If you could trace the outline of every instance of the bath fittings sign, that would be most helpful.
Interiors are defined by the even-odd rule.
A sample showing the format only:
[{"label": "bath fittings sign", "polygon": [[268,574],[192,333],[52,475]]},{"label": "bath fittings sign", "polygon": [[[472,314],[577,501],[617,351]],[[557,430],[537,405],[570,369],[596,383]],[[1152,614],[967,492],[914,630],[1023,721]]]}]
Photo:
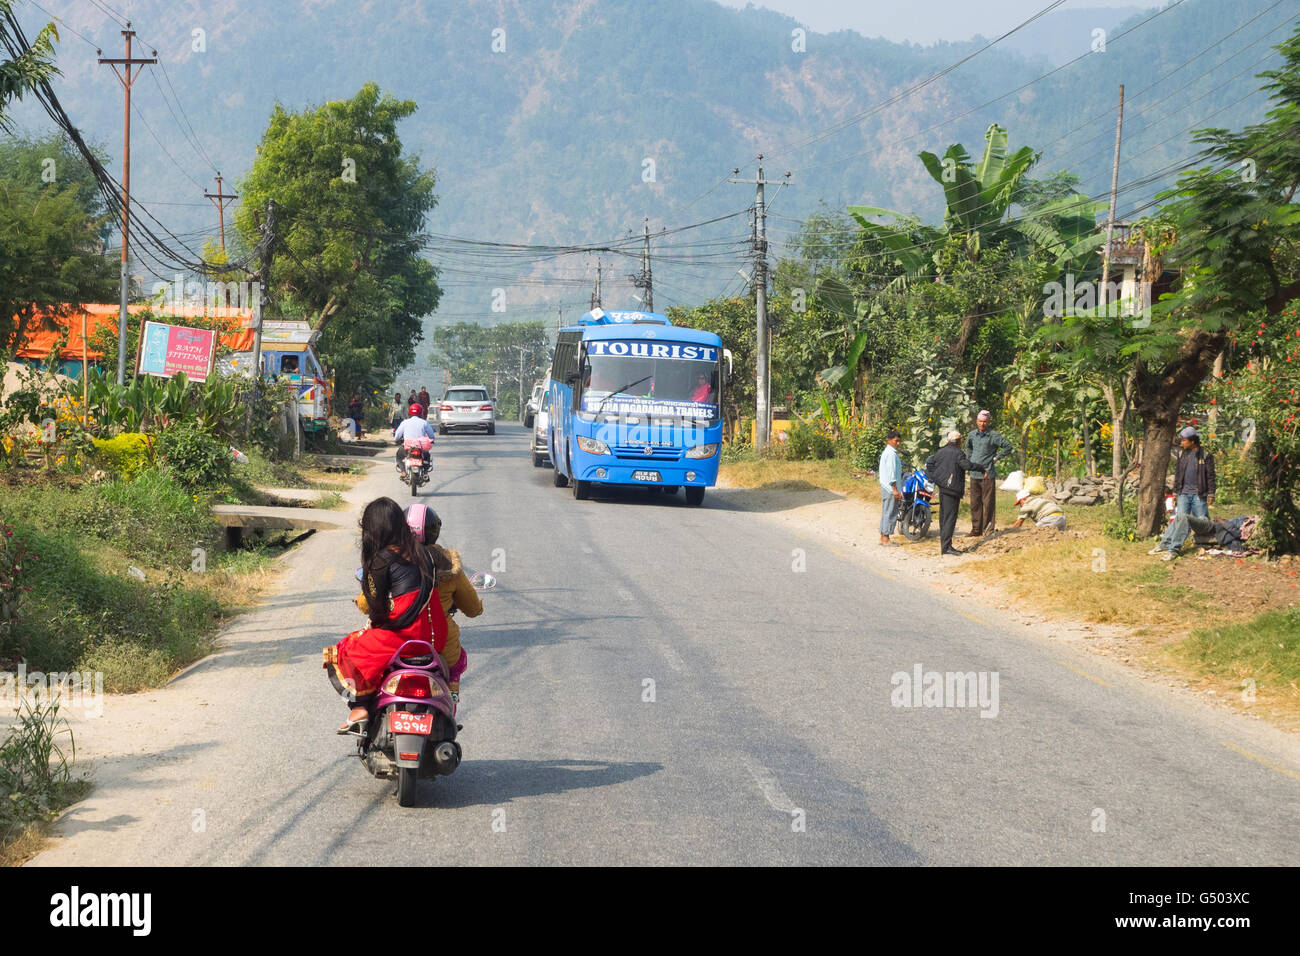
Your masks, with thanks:
[{"label": "bath fittings sign", "polygon": [[176,326],[146,321],[141,333],[137,373],[169,378],[179,372],[184,372],[191,381],[204,382],[212,372],[217,344],[217,335],[215,331]]}]

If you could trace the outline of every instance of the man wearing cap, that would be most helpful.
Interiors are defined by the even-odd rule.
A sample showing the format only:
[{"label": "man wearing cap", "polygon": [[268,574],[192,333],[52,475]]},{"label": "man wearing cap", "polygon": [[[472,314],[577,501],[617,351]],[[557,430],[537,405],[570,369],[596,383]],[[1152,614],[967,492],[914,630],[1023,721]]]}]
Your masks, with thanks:
[{"label": "man wearing cap", "polygon": [[967,435],[964,446],[965,456],[978,465],[970,472],[971,484],[970,500],[972,527],[967,537],[978,537],[985,533],[991,532],[995,529],[997,479],[996,462],[1011,454],[1014,449],[1010,442],[991,427],[991,413],[987,410],[981,410],[977,417],[977,427]]},{"label": "man wearing cap", "polygon": [[1208,505],[1215,503],[1216,480],[1214,456],[1202,449],[1199,434],[1194,427],[1187,426],[1180,433],[1181,450],[1178,455],[1174,478],[1173,491],[1176,497],[1175,516],[1187,514],[1202,518],[1209,518]]},{"label": "man wearing cap", "polygon": [[1027,486],[1016,493],[1016,504],[1019,509],[1019,517],[1010,527],[1018,529],[1027,518],[1033,520],[1038,527],[1049,527],[1062,531],[1066,530],[1066,518],[1060,506],[1050,498],[1032,494]]},{"label": "man wearing cap", "polygon": [[925,472],[938,488],[940,499],[940,533],[941,555],[958,555],[966,552],[952,546],[952,538],[955,528],[960,504],[965,488],[966,473],[978,467],[960,448],[961,433],[955,429],[947,433],[947,443],[926,460]]},{"label": "man wearing cap", "polygon": [[879,462],[878,477],[881,488],[882,516],[880,526],[880,545],[885,546],[898,546],[889,539],[897,520],[898,508],[902,498],[902,464],[898,452],[901,442],[901,435],[895,430],[891,430],[887,436],[885,445]]}]

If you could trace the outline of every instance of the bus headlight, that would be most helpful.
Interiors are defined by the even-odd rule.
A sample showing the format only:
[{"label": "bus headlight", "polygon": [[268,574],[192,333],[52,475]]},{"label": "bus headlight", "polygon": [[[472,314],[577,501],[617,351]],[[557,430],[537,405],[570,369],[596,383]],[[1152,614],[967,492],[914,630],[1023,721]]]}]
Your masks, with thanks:
[{"label": "bus headlight", "polygon": [[581,450],[590,454],[599,455],[605,455],[610,454],[608,446],[603,442],[599,440],[582,436],[577,436],[576,441]]},{"label": "bus headlight", "polygon": [[718,447],[717,443],[712,443],[693,447],[686,452],[685,457],[693,459],[702,459],[709,458],[716,454]]}]

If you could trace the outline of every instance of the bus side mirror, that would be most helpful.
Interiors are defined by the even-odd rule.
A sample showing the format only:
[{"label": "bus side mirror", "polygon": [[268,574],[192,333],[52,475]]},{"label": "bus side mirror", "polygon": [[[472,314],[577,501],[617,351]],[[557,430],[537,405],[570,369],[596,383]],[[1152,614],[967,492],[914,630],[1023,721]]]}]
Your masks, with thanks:
[{"label": "bus side mirror", "polygon": [[733,376],[733,355],[730,350],[724,349],[723,354],[726,364],[725,378],[724,380],[726,385],[729,386],[732,384]]}]

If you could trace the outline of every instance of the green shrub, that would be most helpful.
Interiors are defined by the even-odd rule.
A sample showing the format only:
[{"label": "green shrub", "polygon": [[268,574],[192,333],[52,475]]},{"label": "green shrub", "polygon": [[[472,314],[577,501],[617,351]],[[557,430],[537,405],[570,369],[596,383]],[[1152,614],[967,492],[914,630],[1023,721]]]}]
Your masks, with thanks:
[{"label": "green shrub", "polygon": [[159,434],[157,440],[158,458],[167,465],[180,482],[191,487],[214,486],[230,477],[232,456],[228,445],[193,422],[181,422],[169,426]]},{"label": "green shrub", "polygon": [[823,460],[835,457],[836,443],[824,422],[818,421],[811,425],[798,422],[792,425],[786,445],[786,452],[791,460]]},{"label": "green shrub", "polygon": [[109,439],[93,439],[97,457],[107,471],[128,481],[132,480],[152,459],[153,450],[152,441],[148,435],[134,432],[125,432]]},{"label": "green shrub", "polygon": [[1104,521],[1102,531],[1104,536],[1117,540],[1133,542],[1140,540],[1137,530],[1136,521],[1136,512],[1126,508],[1122,513],[1114,513]]},{"label": "green shrub", "polygon": [[54,820],[64,803],[71,781],[70,757],[64,754],[58,738],[66,734],[75,754],[72,732],[65,719],[58,716],[59,702],[57,698],[43,701],[38,698],[33,701],[22,698],[17,715],[17,722],[10,727],[0,748],[0,843],[6,843],[29,824]]},{"label": "green shrub", "polygon": [[0,667],[22,658],[25,647],[25,641],[19,631],[26,594],[31,589],[22,579],[23,567],[29,556],[22,538],[17,536],[13,527],[0,522]]}]

